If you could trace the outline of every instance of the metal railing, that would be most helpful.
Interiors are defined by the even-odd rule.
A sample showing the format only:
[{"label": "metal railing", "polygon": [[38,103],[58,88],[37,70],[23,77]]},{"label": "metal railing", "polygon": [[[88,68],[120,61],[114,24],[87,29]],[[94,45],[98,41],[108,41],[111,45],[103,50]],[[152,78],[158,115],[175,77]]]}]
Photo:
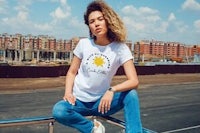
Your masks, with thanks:
[{"label": "metal railing", "polygon": [[53,133],[53,128],[55,120],[53,117],[32,117],[30,118],[22,118],[12,119],[4,120],[0,120],[0,128],[8,127],[17,126],[31,125],[36,124],[43,124],[48,123],[48,133]]},{"label": "metal railing", "polygon": [[[30,118],[20,118],[14,119],[0,120],[0,128],[16,126],[32,125],[35,124],[43,124],[48,123],[48,133],[54,133],[54,123],[57,121],[52,117],[32,117]],[[125,122],[116,118],[109,116],[99,117],[101,116],[87,116],[87,118],[92,119],[100,119],[106,122],[111,124],[122,128],[125,129]],[[158,133],[154,131],[153,131],[143,127],[143,133]]]}]

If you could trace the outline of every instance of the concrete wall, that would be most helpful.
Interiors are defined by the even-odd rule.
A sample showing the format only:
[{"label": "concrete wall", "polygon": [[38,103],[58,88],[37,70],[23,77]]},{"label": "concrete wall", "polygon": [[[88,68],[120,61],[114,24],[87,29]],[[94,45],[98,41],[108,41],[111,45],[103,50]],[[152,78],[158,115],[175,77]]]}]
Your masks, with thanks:
[{"label": "concrete wall", "polygon": [[[54,77],[65,76],[69,68],[69,66],[0,66],[0,78],[30,78],[49,77]],[[167,74],[186,73],[200,73],[200,65],[157,65],[153,66],[136,66],[136,70],[138,75],[146,75],[163,74]],[[122,67],[120,67],[117,72],[116,75],[124,75],[124,71]]]}]

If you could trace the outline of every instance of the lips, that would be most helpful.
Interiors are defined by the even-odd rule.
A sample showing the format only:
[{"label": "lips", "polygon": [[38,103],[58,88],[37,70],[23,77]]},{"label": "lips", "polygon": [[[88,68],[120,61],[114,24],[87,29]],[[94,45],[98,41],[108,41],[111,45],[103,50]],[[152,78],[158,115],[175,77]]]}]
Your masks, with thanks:
[{"label": "lips", "polygon": [[101,33],[101,28],[97,28],[96,30],[95,28],[95,32],[99,33],[100,31]]}]

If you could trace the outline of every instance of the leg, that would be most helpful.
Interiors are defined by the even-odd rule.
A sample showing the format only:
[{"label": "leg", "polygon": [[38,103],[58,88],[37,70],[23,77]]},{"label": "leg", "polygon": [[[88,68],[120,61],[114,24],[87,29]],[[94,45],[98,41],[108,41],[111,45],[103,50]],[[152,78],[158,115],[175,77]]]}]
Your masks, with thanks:
[{"label": "leg", "polygon": [[75,106],[74,106],[63,100],[55,104],[54,108],[53,109],[53,116],[56,120],[57,121],[62,124],[68,126],[78,129],[80,132],[85,133],[90,133],[92,130],[94,126],[93,122],[87,119],[82,115],[80,114],[89,115],[91,114],[87,114],[91,111],[87,110],[87,108],[83,103],[77,100]]},{"label": "leg", "polygon": [[139,101],[138,97],[137,92],[136,90],[131,90],[130,92],[129,90],[124,98],[123,102],[124,104],[124,114],[126,126],[126,133],[142,133],[142,126],[140,116],[140,110]]},{"label": "leg", "polygon": [[123,108],[124,108],[124,112],[125,124],[126,133],[142,133],[142,126],[140,116],[140,110],[139,101],[137,93],[138,92],[134,89],[129,91],[123,92],[115,93],[111,106],[111,109],[103,116],[110,115],[111,115],[117,112]]}]

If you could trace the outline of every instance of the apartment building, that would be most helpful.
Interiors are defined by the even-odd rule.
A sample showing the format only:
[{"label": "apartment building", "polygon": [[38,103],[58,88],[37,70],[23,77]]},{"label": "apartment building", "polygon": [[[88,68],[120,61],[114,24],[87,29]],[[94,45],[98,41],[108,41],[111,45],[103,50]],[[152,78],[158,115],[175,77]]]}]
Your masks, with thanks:
[{"label": "apartment building", "polygon": [[200,45],[193,45],[193,46],[182,44],[178,42],[169,42],[150,40],[141,40],[141,41],[134,43],[134,54],[135,58],[139,61],[143,60],[151,61],[156,60],[156,61],[161,60],[172,60],[176,61],[181,62],[188,59],[192,59],[193,58],[195,54],[199,54],[200,52]]},{"label": "apartment building", "polygon": [[[69,40],[61,40],[63,39],[56,40],[56,38],[42,35],[36,36],[28,35],[24,36],[20,34],[10,35],[5,33],[5,34],[0,35],[0,61],[13,61],[20,61],[18,62],[25,61],[29,61],[35,59],[38,61],[42,60],[49,61],[54,61],[61,60],[66,61],[70,59],[70,53],[73,49],[72,48],[72,43],[74,43],[73,39]],[[75,43],[77,43],[76,40]]]},{"label": "apartment building", "polygon": [[[73,56],[72,52],[81,38],[85,38],[83,37],[75,37],[69,40],[57,39],[56,38],[45,35],[34,36],[30,34],[26,35],[25,36],[20,34],[10,35],[6,33],[2,34],[0,34],[0,62],[15,62],[30,61],[34,60],[37,62],[44,62],[42,61],[49,62],[55,62],[57,61],[66,62],[70,63]],[[133,47],[132,41],[128,40],[126,43],[127,45],[130,49],[132,52],[132,45]]]}]

